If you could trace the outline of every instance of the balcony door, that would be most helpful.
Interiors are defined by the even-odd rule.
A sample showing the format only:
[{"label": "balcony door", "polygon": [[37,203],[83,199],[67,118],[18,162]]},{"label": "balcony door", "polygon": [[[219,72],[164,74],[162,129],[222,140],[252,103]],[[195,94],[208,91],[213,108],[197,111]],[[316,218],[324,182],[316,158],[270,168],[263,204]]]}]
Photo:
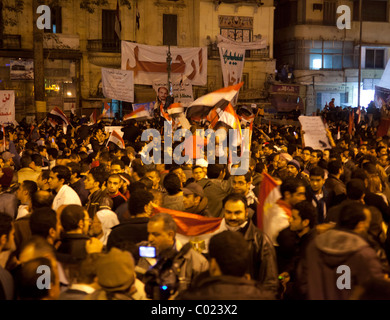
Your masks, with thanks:
[{"label": "balcony door", "polygon": [[120,47],[120,42],[118,37],[115,31],[115,20],[116,10],[102,10],[102,47],[103,51],[115,51],[116,48]]}]

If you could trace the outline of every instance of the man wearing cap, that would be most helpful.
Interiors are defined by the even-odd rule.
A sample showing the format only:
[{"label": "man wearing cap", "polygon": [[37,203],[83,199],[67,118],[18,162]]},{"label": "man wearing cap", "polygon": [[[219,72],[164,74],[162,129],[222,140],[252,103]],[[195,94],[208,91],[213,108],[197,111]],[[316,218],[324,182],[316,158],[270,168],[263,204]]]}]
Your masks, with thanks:
[{"label": "man wearing cap", "polygon": [[187,185],[183,190],[183,196],[184,196],[183,200],[185,211],[186,212],[197,214],[204,216],[210,216],[208,209],[208,201],[207,197],[205,197],[203,189],[201,186],[194,182]]},{"label": "man wearing cap", "polygon": [[289,170],[288,169],[288,162],[292,160],[293,159],[291,155],[287,153],[282,153],[279,155],[279,159],[277,167],[277,175],[281,180],[285,180],[287,178]]},{"label": "man wearing cap", "polygon": [[120,250],[116,248],[112,248],[108,253],[101,256],[96,263],[98,284],[102,288],[87,296],[84,300],[147,300],[144,291],[144,285],[136,277],[134,260],[130,252]]}]

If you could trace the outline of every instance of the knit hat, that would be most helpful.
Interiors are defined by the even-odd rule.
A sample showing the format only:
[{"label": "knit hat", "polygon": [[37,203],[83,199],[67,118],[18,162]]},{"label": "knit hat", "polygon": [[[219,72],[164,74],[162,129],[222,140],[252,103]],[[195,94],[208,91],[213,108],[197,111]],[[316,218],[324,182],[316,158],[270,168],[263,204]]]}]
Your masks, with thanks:
[{"label": "knit hat", "polygon": [[98,282],[101,287],[106,291],[112,292],[117,291],[123,291],[129,288],[133,284],[135,280],[134,261],[132,256],[129,252],[120,250],[114,247],[109,252],[98,259],[97,264],[97,272]]},{"label": "knit hat", "polygon": [[10,186],[12,182],[14,170],[9,167],[5,167],[1,169],[3,174],[0,179],[0,185],[4,187],[10,187]]},{"label": "knit hat", "polygon": [[189,184],[184,188],[182,190],[184,195],[189,195],[194,194],[203,198],[204,196],[204,192],[202,187],[198,184],[194,182]]},{"label": "knit hat", "polygon": [[299,172],[300,168],[300,165],[298,161],[296,160],[292,160],[288,162],[288,165],[292,165],[296,167]]}]

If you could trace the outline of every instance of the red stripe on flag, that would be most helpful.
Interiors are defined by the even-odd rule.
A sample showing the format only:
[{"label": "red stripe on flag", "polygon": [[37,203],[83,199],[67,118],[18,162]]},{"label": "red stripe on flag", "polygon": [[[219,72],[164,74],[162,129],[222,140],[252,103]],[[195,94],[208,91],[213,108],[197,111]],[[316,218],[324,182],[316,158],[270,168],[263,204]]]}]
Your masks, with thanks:
[{"label": "red stripe on flag", "polygon": [[259,202],[258,201],[257,220],[257,227],[261,230],[263,230],[264,224],[263,218],[264,220],[265,207],[268,203],[272,202],[276,202],[280,197],[276,194],[275,197],[270,197],[272,198],[267,199],[271,194],[272,192],[277,190],[278,184],[269,174],[265,173],[263,173],[263,179],[260,186],[259,194],[258,198]]},{"label": "red stripe on flag", "polygon": [[218,230],[222,222],[222,218],[214,218],[206,217],[195,214],[188,213],[160,207],[154,207],[153,215],[162,212],[170,214],[173,218],[176,223],[177,227],[177,233],[188,236],[196,236],[214,232]]}]

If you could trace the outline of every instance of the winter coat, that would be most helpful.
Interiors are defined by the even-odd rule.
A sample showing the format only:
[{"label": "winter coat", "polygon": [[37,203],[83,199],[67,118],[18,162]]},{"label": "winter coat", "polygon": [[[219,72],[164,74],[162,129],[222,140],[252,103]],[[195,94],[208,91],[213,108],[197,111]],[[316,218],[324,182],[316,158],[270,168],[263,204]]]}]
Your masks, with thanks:
[{"label": "winter coat", "polygon": [[[374,250],[369,245],[360,235],[350,231],[336,229],[332,229],[315,237],[313,241],[308,245],[305,259],[303,259],[297,270],[297,278],[300,284],[300,291],[310,300],[346,300],[350,298],[351,294],[356,287],[373,278],[384,276],[382,268]],[[350,289],[340,287],[340,283],[348,284],[350,281]],[[349,268],[351,276],[345,271],[345,267]],[[340,270],[339,266],[343,266]]]}]

